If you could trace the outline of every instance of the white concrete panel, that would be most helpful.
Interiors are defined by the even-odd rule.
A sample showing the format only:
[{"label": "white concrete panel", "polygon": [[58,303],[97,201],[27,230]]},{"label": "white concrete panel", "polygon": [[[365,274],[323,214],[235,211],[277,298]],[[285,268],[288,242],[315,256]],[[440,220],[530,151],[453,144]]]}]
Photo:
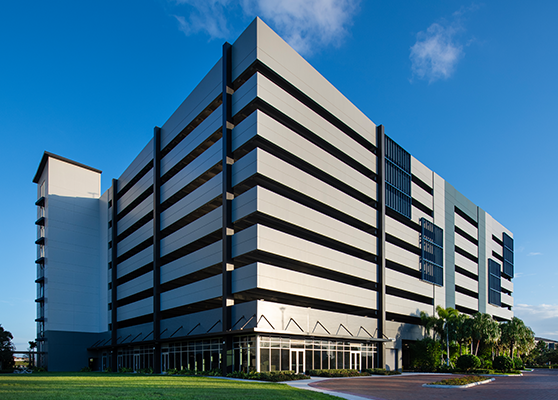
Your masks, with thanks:
[{"label": "white concrete panel", "polygon": [[456,265],[474,274],[478,274],[478,265],[474,262],[465,257],[458,253],[455,253],[455,265]]},{"label": "white concrete panel", "polygon": [[386,259],[390,260],[418,271],[420,270],[420,257],[413,253],[407,251],[399,247],[388,242],[386,242],[385,245]]},{"label": "white concrete panel", "polygon": [[153,209],[153,196],[149,196],[121,219],[117,223],[117,229],[119,235],[148,213],[152,213]]},{"label": "white concrete panel", "polygon": [[[144,192],[152,186],[153,182],[153,169],[151,169],[131,188],[117,201],[117,209],[119,213]],[[119,186],[119,190],[123,188],[123,186]]]},{"label": "white concrete panel", "polygon": [[411,171],[413,175],[414,175],[424,182],[433,189],[433,180],[432,171],[417,159],[411,155]]},{"label": "white concrete panel", "polygon": [[[251,79],[256,78],[258,86],[257,91],[258,97],[270,104],[311,131],[318,134],[322,138],[329,142],[344,153],[372,171],[376,171],[375,157],[371,157],[372,153],[334,126],[276,85],[261,74],[256,74]],[[233,107],[233,114],[235,110]]]},{"label": "white concrete panel", "polygon": [[455,226],[459,227],[460,228],[471,236],[476,239],[478,239],[478,234],[477,229],[460,215],[456,213],[455,214],[454,216],[455,220]]},{"label": "white concrete panel", "polygon": [[117,298],[118,300],[151,288],[153,287],[153,273],[152,271],[145,274],[123,284],[118,286],[117,293]]},{"label": "white concrete panel", "polygon": [[456,273],[455,276],[455,285],[457,285],[469,290],[474,291],[472,292],[478,293],[479,288],[478,287],[478,282],[475,280],[463,275]]},{"label": "white concrete panel", "polygon": [[117,279],[153,261],[153,246],[149,246],[149,247],[124,261],[118,264],[117,271]]},{"label": "white concrete panel", "polygon": [[330,186],[318,179],[296,168],[259,148],[254,150],[238,161],[233,166],[232,181],[233,179],[233,186],[257,172],[334,208],[376,227],[376,210],[346,194]]},{"label": "white concrete panel", "polygon": [[[293,271],[288,270],[262,263],[254,263],[234,271],[232,278],[233,293],[236,293],[256,288],[264,289],[279,292],[288,293],[293,295],[307,297],[344,304],[374,309],[376,308],[376,292],[346,284]],[[255,282],[253,276],[256,276],[257,282],[257,287],[253,286]]]},{"label": "white concrete panel", "polygon": [[49,195],[55,195],[69,197],[92,198],[100,198],[100,186],[101,174],[97,172],[70,164],[55,158],[49,156],[48,161],[48,181],[46,185],[46,193]]},{"label": "white concrete panel", "polygon": [[501,293],[501,301],[502,305],[514,306],[514,301],[513,297],[504,293]]},{"label": "white concrete panel", "polygon": [[161,256],[164,256],[216,230],[221,228],[222,222],[222,209],[219,207],[200,218],[196,220],[170,235],[160,240]]},{"label": "white concrete panel", "polygon": [[118,257],[124,254],[128,251],[132,249],[136,246],[153,236],[153,221],[150,221],[144,225],[133,233],[119,242],[118,241],[117,251]]},{"label": "white concrete panel", "polygon": [[504,278],[502,278],[501,281],[501,287],[513,293],[514,289],[513,291],[514,286],[513,282],[508,280]]},{"label": "white concrete panel", "polygon": [[220,129],[222,125],[222,108],[220,106],[215,110],[169,152],[161,161],[161,177],[166,173],[216,131]]},{"label": "white concrete panel", "polygon": [[455,245],[466,251],[474,256],[478,258],[478,247],[467,239],[462,236],[458,233],[455,233],[454,241]]},{"label": "white concrete panel", "polygon": [[433,284],[425,282],[417,278],[386,268],[385,271],[385,279],[386,285],[407,291],[413,293],[429,297],[433,297]]},{"label": "white concrete panel", "polygon": [[432,313],[432,306],[427,304],[386,294],[386,311],[399,314],[420,317],[420,312],[424,311],[430,314]]},{"label": "white concrete panel", "polygon": [[455,292],[455,302],[457,307],[457,305],[461,306],[466,307],[473,310],[477,310],[478,312],[478,300],[458,292]]},{"label": "white concrete panel", "polygon": [[117,315],[117,320],[121,321],[153,313],[153,298],[151,297],[144,299],[138,301],[118,308]]},{"label": "white concrete panel", "polygon": [[118,190],[120,190],[126,186],[153,158],[153,139],[151,139],[134,160],[126,169],[123,173],[118,179]]},{"label": "white concrete panel", "polygon": [[372,281],[376,281],[376,265],[372,263],[287,234],[261,225],[255,225],[235,234],[232,239],[233,245],[233,257],[236,257],[247,252],[257,249],[280,255],[342,273],[355,276]]},{"label": "white concrete panel", "polygon": [[181,218],[189,214],[221,194],[222,186],[222,175],[220,173],[199,187],[166,210],[162,212],[160,217],[161,221],[161,229],[164,229]]},{"label": "white concrete panel", "polygon": [[257,210],[266,214],[300,227],[349,245],[373,254],[376,254],[376,238],[371,235],[319,212],[284,197],[259,186],[257,189]]},{"label": "white concrete panel", "polygon": [[178,259],[166,264],[161,267],[161,284],[181,277],[185,275],[190,274],[221,262],[222,258],[222,242],[218,241]]},{"label": "white concrete panel", "polygon": [[419,236],[420,236],[418,232],[414,230],[394,219],[386,215],[385,221],[385,225],[386,233],[390,234],[400,239],[417,247],[420,247]]},{"label": "white concrete panel", "polygon": [[218,275],[191,284],[189,285],[180,287],[161,294],[161,310],[165,310],[214,298],[221,296],[222,292],[222,277]]},{"label": "white concrete panel", "polygon": [[411,207],[412,218],[411,219],[414,223],[420,224],[421,217],[422,218],[424,218],[429,221],[432,222],[432,217],[419,209],[415,207]]},{"label": "white concrete panel", "polygon": [[411,191],[412,195],[413,198],[425,206],[432,210],[433,210],[433,196],[431,195],[419,186],[413,182],[412,185]]},{"label": "white concrete panel", "polygon": [[263,22],[257,18],[255,22],[257,31],[257,58],[338,118],[372,143],[375,144],[375,125],[368,118],[305,60]]},{"label": "white concrete panel", "polygon": [[219,60],[210,71],[193,90],[184,101],[164,124],[161,129],[161,148],[164,148],[202,111],[222,92],[222,75],[221,60]]},{"label": "white concrete panel", "polygon": [[194,160],[185,168],[179,172],[163,185],[161,187],[161,204],[181,189],[188,184],[193,181],[221,160],[222,143],[221,139]]}]

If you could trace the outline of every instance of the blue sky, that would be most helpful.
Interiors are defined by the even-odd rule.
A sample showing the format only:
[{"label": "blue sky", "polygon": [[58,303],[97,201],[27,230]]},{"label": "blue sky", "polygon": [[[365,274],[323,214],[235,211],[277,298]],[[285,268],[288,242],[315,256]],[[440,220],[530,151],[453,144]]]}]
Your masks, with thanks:
[{"label": "blue sky", "polygon": [[233,42],[254,17],[258,15],[305,56],[309,62],[377,124],[383,124],[389,136],[515,233],[515,311],[539,336],[558,339],[558,262],[553,252],[558,245],[556,204],[558,196],[556,172],[558,97],[558,2],[498,0],[482,2],[455,1],[289,0],[209,0],[79,1],[61,0],[49,2],[35,0],[23,2],[3,2],[0,6],[0,127],[3,149],[0,165],[4,190],[0,199],[0,270],[0,325],[12,332],[19,351],[35,338],[35,209],[36,189],[32,179],[45,150],[103,170],[102,191],[106,190],[150,139],[155,125],[160,127],[219,58],[223,41]]}]

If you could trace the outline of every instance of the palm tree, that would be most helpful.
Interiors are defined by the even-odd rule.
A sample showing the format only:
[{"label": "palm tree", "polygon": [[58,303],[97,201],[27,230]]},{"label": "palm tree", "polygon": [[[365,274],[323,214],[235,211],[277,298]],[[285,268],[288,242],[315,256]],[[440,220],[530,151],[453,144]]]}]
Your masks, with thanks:
[{"label": "palm tree", "polygon": [[424,328],[425,328],[426,334],[428,336],[430,336],[430,331],[434,328],[436,324],[437,318],[433,316],[429,316],[425,311],[421,311],[420,314],[421,323]]},{"label": "palm tree", "polygon": [[458,317],[459,313],[456,309],[450,307],[444,308],[438,305],[436,308],[439,317],[437,325],[438,331],[441,337],[445,336],[447,351],[447,364],[449,367],[450,359],[450,352],[449,348],[450,340],[450,326],[452,331],[456,323],[455,322]]},{"label": "palm tree", "polygon": [[502,340],[509,347],[510,353],[510,357],[513,358],[515,345],[520,346],[525,343],[532,341],[534,336],[533,331],[529,327],[525,326],[524,322],[520,319],[514,316],[511,321],[508,321],[501,324]]},{"label": "palm tree", "polygon": [[468,315],[460,313],[457,317],[455,321],[455,332],[456,340],[459,344],[459,355],[462,356],[462,348],[463,344],[467,344],[471,340],[472,336],[472,319]]},{"label": "palm tree", "polygon": [[476,348],[474,354],[477,356],[481,341],[492,344],[498,340],[500,336],[499,324],[494,320],[490,314],[482,313],[478,313],[474,314],[472,324],[472,337],[475,342],[476,340]]}]

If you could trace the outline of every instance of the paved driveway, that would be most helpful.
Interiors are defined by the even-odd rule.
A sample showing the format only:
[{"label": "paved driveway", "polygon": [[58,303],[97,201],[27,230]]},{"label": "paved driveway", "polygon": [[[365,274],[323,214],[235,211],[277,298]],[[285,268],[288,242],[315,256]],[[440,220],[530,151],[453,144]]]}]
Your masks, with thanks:
[{"label": "paved driveway", "polygon": [[424,388],[421,384],[447,379],[448,375],[405,374],[398,376],[376,376],[364,378],[348,379],[329,379],[309,384],[310,386],[324,390],[339,392],[376,400],[431,400],[448,399],[471,400],[483,399],[506,400],[547,400],[551,399],[558,400],[558,370],[539,369],[532,372],[526,372],[521,376],[508,376],[496,377],[494,382],[465,389]]}]

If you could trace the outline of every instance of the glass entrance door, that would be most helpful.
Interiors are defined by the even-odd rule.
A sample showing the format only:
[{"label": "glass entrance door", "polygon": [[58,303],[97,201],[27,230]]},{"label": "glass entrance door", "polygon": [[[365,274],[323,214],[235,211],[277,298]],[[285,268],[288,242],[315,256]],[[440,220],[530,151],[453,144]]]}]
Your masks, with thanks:
[{"label": "glass entrance door", "polygon": [[291,350],[290,354],[291,358],[291,370],[292,370],[296,373],[304,373],[304,367],[305,363],[304,356],[305,358],[304,350],[300,349],[300,350],[296,349],[298,350]]},{"label": "glass entrance door", "polygon": [[361,352],[351,351],[350,354],[350,369],[354,369],[358,371],[362,370],[361,369]]},{"label": "glass entrance door", "polygon": [[140,364],[140,354],[134,354],[133,357],[133,365],[134,371],[137,371],[141,369]]},{"label": "glass entrance door", "polygon": [[167,352],[161,354],[161,371],[167,371],[169,368],[169,353]]}]

